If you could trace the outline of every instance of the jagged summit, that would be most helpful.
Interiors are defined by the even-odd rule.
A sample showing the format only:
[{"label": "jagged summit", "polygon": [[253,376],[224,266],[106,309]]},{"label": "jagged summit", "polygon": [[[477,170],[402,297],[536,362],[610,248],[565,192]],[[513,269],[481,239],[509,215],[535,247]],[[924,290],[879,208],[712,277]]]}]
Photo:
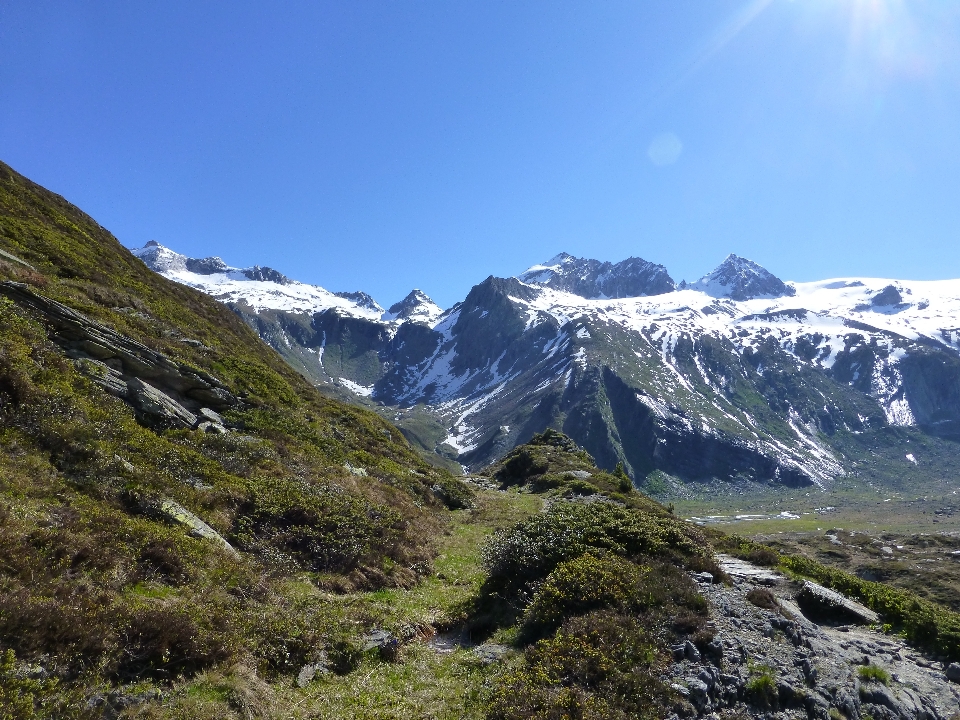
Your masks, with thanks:
[{"label": "jagged summit", "polygon": [[695,283],[688,285],[690,289],[698,290],[715,297],[726,297],[740,301],[763,297],[773,298],[796,295],[795,289],[781,280],[761,266],[750,260],[731,253],[718,267]]},{"label": "jagged summit", "polygon": [[384,315],[383,320],[404,320],[432,324],[444,311],[428,296],[419,289],[414,289],[402,300],[392,305]]},{"label": "jagged summit", "polygon": [[561,253],[542,264],[533,266],[517,277],[523,282],[569,292],[585,298],[622,298],[659,295],[673,291],[676,286],[665,267],[634,256],[615,264],[592,259],[578,258],[566,253]]}]

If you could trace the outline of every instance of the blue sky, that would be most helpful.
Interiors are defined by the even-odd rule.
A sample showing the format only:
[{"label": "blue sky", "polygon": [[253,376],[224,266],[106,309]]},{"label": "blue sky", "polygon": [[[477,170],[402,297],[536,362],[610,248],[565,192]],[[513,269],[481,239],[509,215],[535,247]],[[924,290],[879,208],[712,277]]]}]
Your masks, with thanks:
[{"label": "blue sky", "polygon": [[363,289],[389,305],[416,285],[448,307],[488,274],[511,275],[560,251],[614,261],[635,255],[666,265],[676,280],[698,278],[732,252],[754,259],[784,278],[799,280],[855,275],[926,279],[960,276],[960,3],[949,0],[647,0],[643,2],[419,2],[131,2],[7,0],[0,4],[0,159],[82,207],[131,248],[153,239],[193,256],[219,255],[235,265],[264,264],[333,290]]}]

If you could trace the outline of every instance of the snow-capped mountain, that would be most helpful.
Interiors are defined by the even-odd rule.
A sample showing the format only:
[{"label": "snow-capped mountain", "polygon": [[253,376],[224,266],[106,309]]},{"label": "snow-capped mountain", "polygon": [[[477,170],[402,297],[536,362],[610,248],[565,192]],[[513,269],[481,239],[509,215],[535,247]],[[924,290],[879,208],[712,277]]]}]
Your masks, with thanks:
[{"label": "snow-capped mountain", "polygon": [[756,263],[731,253],[721,265],[689,287],[693,290],[699,290],[713,297],[728,297],[734,300],[741,301],[764,297],[775,298],[794,295],[796,290]]},{"label": "snow-capped mountain", "polygon": [[[637,481],[658,471],[685,480],[720,478],[803,485],[826,484],[854,466],[851,444],[896,427],[913,428],[929,437],[960,437],[960,280],[930,282],[853,278],[788,284],[755,263],[732,255],[697,283],[676,288],[663,267],[634,257],[616,265],[562,254],[513,278],[488,277],[446,313],[416,291],[376,318],[371,310],[345,312],[333,303],[302,311],[266,306],[259,283],[238,270],[207,263],[216,273],[204,275],[179,264],[163,273],[223,298],[298,369],[316,382],[334,384],[383,403],[411,441],[455,458],[467,468],[479,468],[548,426],[561,428],[610,469],[621,460]],[[281,294],[297,283],[272,285]],[[223,290],[226,282],[238,283],[231,295]],[[425,411],[435,424],[425,432]]]},{"label": "snow-capped mountain", "polygon": [[379,320],[385,311],[365,293],[333,293],[321,287],[297,282],[270,268],[257,266],[244,269],[229,266],[219,257],[196,259],[182,255],[151,240],[144,247],[131,251],[153,270],[172,280],[193,287],[226,303],[242,303],[256,312],[264,310],[279,310],[296,313],[314,313],[334,309],[348,316]]},{"label": "snow-capped mountain", "polygon": [[676,285],[664,267],[633,256],[616,264],[589,259],[577,258],[566,253],[561,253],[543,264],[533,266],[517,277],[525,283],[565,291],[588,299],[603,298],[619,298],[657,295],[673,291]]},{"label": "snow-capped mountain", "polygon": [[443,311],[426,294],[416,289],[386,312],[369,294],[361,291],[347,292],[331,292],[319,286],[298,282],[271,268],[257,265],[243,269],[229,266],[219,257],[196,259],[182,255],[151,240],[144,247],[131,251],[152,269],[168,278],[210,294],[223,302],[242,305],[257,313],[266,310],[273,310],[301,314],[313,314],[334,310],[344,316],[389,322],[434,322]]},{"label": "snow-capped mountain", "polygon": [[391,306],[383,316],[383,320],[399,320],[422,323],[433,326],[443,313],[442,309],[438,306],[424,293],[418,289],[414,289],[402,300]]}]

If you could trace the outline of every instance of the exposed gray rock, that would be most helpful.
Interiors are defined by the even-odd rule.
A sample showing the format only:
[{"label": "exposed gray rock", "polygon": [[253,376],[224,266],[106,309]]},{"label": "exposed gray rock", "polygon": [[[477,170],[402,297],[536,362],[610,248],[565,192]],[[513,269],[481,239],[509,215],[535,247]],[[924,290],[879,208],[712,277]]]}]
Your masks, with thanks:
[{"label": "exposed gray rock", "polygon": [[97,710],[102,720],[114,720],[125,714],[129,710],[139,705],[161,701],[164,694],[158,689],[150,689],[140,692],[128,693],[121,690],[117,690],[106,693],[99,693],[92,696],[87,700],[86,710]]},{"label": "exposed gray rock", "polygon": [[561,253],[543,264],[529,269],[518,277],[523,282],[565,291],[587,298],[620,298],[657,295],[674,291],[675,284],[665,267],[633,256],[616,264],[591,259],[577,258],[566,253]]},{"label": "exposed gray rock", "polygon": [[12,261],[16,263],[24,266],[32,270],[36,271],[36,268],[30,264],[16,256],[1,249],[0,250],[0,258]]},{"label": "exposed gray rock", "polygon": [[[804,586],[781,576],[768,587],[782,606],[792,608],[793,617],[786,617],[751,604],[745,595],[757,585],[749,581],[747,572],[732,586],[716,584],[698,586],[711,605],[716,634],[725,650],[721,659],[705,653],[696,662],[685,655],[686,644],[673,647],[674,662],[664,682],[685,688],[677,694],[688,699],[701,720],[716,712],[722,717],[745,717],[767,720],[828,720],[838,714],[847,720],[860,720],[869,715],[875,720],[945,720],[960,711],[960,692],[953,691],[941,672],[930,669],[937,664],[906,647],[902,640],[863,626],[818,625],[793,602]],[[772,707],[751,704],[755,698],[745,689],[764,666],[776,684]],[[858,669],[865,661],[883,668],[891,678],[889,687],[877,682],[860,682]]]},{"label": "exposed gray rock", "polygon": [[222,259],[215,256],[200,259],[188,258],[185,263],[186,269],[192,272],[203,275],[208,275],[226,272],[230,269]]},{"label": "exposed gray rock", "polygon": [[172,521],[182,525],[189,529],[190,534],[213,541],[218,544],[232,554],[236,555],[237,551],[217,532],[197,516],[172,499],[166,499],[160,502],[158,509],[162,515]]},{"label": "exposed gray rock", "polygon": [[829,618],[835,621],[854,622],[864,624],[874,624],[879,622],[879,616],[872,610],[836,592],[811,581],[805,581],[796,598],[798,604],[805,614]]},{"label": "exposed gray rock", "polygon": [[955,663],[950,663],[946,669],[946,677],[951,681],[955,682],[960,683],[960,663],[953,662]]},{"label": "exposed gray rock", "polygon": [[334,295],[354,302],[361,307],[381,313],[383,312],[383,308],[367,293],[360,291],[356,291],[350,292],[343,291],[339,292],[335,292]]},{"label": "exposed gray rock", "polygon": [[717,297],[729,297],[734,300],[745,300],[758,297],[779,297],[796,295],[796,290],[753,261],[731,254],[714,270],[690,286]]},{"label": "exposed gray rock", "polygon": [[316,678],[329,673],[330,669],[325,654],[318,662],[305,665],[300,669],[296,682],[297,686],[301,688],[305,687]]},{"label": "exposed gray rock", "polygon": [[723,554],[718,554],[717,559],[722,570],[737,581],[747,581],[759,584],[774,584],[783,580],[783,575],[775,571],[757,566],[745,561]]},{"label": "exposed gray rock", "polygon": [[291,280],[280,272],[271,268],[256,265],[251,268],[244,269],[242,272],[248,279],[256,281],[266,281],[284,285],[291,284]]},{"label": "exposed gray rock", "polygon": [[488,665],[502,660],[506,655],[510,653],[510,648],[503,645],[488,643],[475,647],[472,651],[483,663]]},{"label": "exposed gray rock", "polygon": [[216,413],[238,405],[238,401],[221,382],[201,370],[177,363],[168,357],[85,316],[64,305],[36,293],[26,285],[7,281],[0,284],[0,293],[40,316],[49,327],[51,339],[63,348],[66,354],[75,360],[77,368],[110,393],[133,405],[141,422],[152,427],[193,428],[198,422],[195,412],[205,408],[214,414],[222,427],[222,418]]},{"label": "exposed gray rock", "polygon": [[163,392],[138,378],[132,378],[127,381],[128,393],[127,397],[152,427],[193,428],[197,423],[197,417]]},{"label": "exposed gray rock", "polygon": [[363,647],[364,651],[376,650],[382,660],[391,661],[396,660],[400,647],[400,642],[398,638],[388,631],[380,629],[374,629],[367,634],[363,639]]},{"label": "exposed gray rock", "polygon": [[198,421],[207,421],[221,425],[224,425],[224,421],[221,415],[210,408],[203,407],[196,413]]},{"label": "exposed gray rock", "polygon": [[899,290],[893,285],[888,285],[879,292],[876,296],[871,299],[871,305],[881,307],[899,305],[903,302],[902,296]]}]

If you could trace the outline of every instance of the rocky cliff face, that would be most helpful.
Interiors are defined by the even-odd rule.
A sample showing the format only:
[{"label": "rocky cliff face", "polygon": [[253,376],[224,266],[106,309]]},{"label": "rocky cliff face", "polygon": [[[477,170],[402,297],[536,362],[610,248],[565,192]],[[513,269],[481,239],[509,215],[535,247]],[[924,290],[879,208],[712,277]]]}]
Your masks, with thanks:
[{"label": "rocky cliff face", "polygon": [[[223,298],[296,368],[319,384],[332,384],[391,408],[425,408],[442,429],[427,445],[471,468],[479,468],[548,426],[563,429],[609,469],[621,461],[637,481],[661,471],[680,481],[725,480],[796,485],[827,484],[853,466],[847,439],[892,428],[915,428],[929,436],[960,439],[960,349],[957,326],[960,315],[960,282],[932,283],[860,279],[788,284],[753,262],[733,255],[694,285],[676,289],[663,268],[635,258],[613,265],[561,255],[514,278],[490,277],[474,287],[463,301],[444,313],[416,290],[379,317],[359,306],[263,307],[258,295],[238,289]],[[403,427],[403,411],[392,417]]]}]

